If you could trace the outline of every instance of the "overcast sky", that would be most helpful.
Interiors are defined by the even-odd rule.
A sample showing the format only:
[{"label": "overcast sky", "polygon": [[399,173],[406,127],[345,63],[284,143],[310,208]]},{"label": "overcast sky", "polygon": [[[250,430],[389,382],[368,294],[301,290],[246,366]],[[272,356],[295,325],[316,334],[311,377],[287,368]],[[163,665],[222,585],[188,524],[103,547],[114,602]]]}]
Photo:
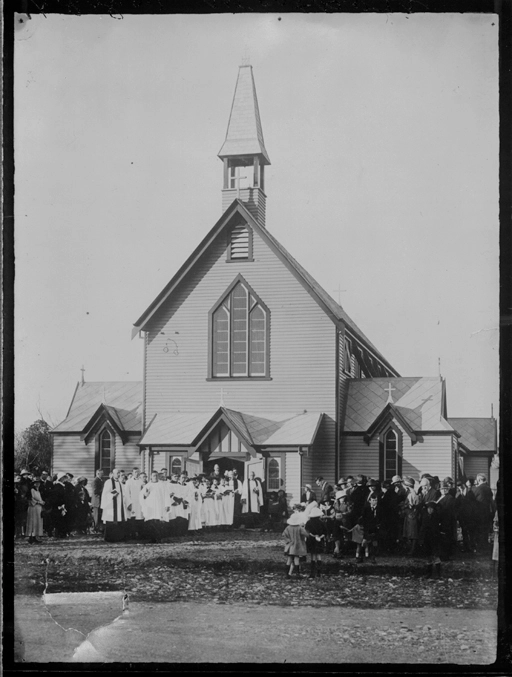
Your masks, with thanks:
[{"label": "overcast sky", "polygon": [[238,69],[244,55],[253,66],[266,147],[272,163],[266,172],[267,228],[334,298],[338,300],[361,329],[403,376],[437,376],[439,356],[447,380],[448,416],[488,416],[498,410],[498,22],[496,14],[301,14],[143,16],[139,17],[33,15],[17,32],[15,45],[15,254],[16,429],[26,427],[42,414],[55,426],[65,417],[83,363],[86,381],[142,379],[143,341],[129,338],[134,323],[221,215],[222,162],[216,157],[224,140]]}]

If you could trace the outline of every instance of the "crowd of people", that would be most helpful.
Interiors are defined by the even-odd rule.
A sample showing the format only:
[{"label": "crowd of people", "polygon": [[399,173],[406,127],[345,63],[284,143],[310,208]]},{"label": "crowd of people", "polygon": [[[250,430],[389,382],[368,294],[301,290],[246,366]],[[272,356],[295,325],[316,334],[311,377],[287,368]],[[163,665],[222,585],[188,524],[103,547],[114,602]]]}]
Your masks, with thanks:
[{"label": "crowd of people", "polygon": [[[74,478],[72,474],[61,472],[50,478],[46,472],[37,475],[25,469],[15,476],[15,538],[28,537],[28,543],[37,543],[43,535],[56,538],[67,538],[72,534],[103,532],[106,541],[116,541],[135,538],[159,542],[166,536],[175,536],[203,529],[237,528],[243,525],[248,528],[259,524],[259,517],[265,506],[265,496],[261,480],[252,471],[245,482],[239,480],[236,469],[221,474],[219,466],[215,465],[212,474],[189,477],[186,471],[168,477],[167,469],[152,472],[149,477],[136,466],[128,473],[121,469],[114,469],[106,480],[101,470],[97,471],[90,488],[85,477]],[[280,492],[280,504],[286,504],[285,492]]]},{"label": "crowd of people", "polygon": [[420,555],[429,559],[427,575],[437,577],[441,572],[441,562],[450,560],[458,546],[464,553],[485,554],[489,551],[491,532],[493,545],[492,559],[496,562],[498,558],[497,517],[497,502],[484,474],[455,482],[449,476],[442,480],[429,474],[423,474],[418,481],[411,477],[394,476],[391,480],[382,482],[360,475],[341,478],[334,487],[321,477],[316,478],[316,489],[307,484],[300,504],[295,505],[284,532],[288,576],[299,573],[300,558],[311,554],[311,576],[320,575],[322,553],[329,552],[329,545],[335,557],[354,556],[356,563],[362,563],[365,558],[375,564],[377,553],[397,555]]},{"label": "crowd of people", "polygon": [[[89,488],[87,478],[60,472],[50,478],[46,472],[35,474],[26,469],[15,477],[15,498],[16,538],[27,537],[30,544],[42,537],[67,538],[72,534],[101,532],[109,542],[135,538],[158,543],[164,538],[203,530],[223,530],[243,527],[284,531],[287,576],[300,572],[300,559],[311,554],[311,576],[320,575],[322,554],[330,554],[336,558],[353,557],[358,564],[366,559],[374,563],[378,554],[427,556],[429,575],[439,576],[442,561],[449,561],[457,547],[468,553],[487,553],[490,532],[497,531],[496,500],[484,474],[455,482],[449,477],[442,479],[424,473],[417,482],[414,478],[396,476],[385,482],[362,475],[343,477],[331,484],[322,477],[317,478],[314,485],[306,484],[300,502],[290,508],[284,490],[266,492],[262,481],[251,471],[246,481],[240,481],[236,470],[222,472],[217,464],[211,473],[189,477],[186,471],[169,476],[165,468],[148,476],[135,466],[129,473],[115,468],[105,480],[100,469]],[[492,557],[497,561],[497,547]]]}]

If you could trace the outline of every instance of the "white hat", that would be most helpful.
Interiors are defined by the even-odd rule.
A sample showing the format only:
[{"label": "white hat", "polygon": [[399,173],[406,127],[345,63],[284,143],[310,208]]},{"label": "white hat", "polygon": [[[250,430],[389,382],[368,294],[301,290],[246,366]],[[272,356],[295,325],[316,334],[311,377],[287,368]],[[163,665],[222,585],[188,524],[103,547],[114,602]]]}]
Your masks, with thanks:
[{"label": "white hat", "polygon": [[64,472],[60,472],[58,473],[57,474],[57,481],[59,481],[68,474]]},{"label": "white hat", "polygon": [[322,510],[318,507],[313,507],[309,513],[309,517],[312,518],[317,517],[321,517],[323,514]]},{"label": "white hat", "polygon": [[300,525],[304,523],[304,516],[302,513],[298,512],[294,512],[287,521],[287,524],[292,526],[296,526]]},{"label": "white hat", "polygon": [[346,497],[347,493],[346,490],[338,490],[335,495],[335,498],[338,499],[343,498],[341,497]]},{"label": "white hat", "polygon": [[28,470],[26,469],[22,469],[24,470],[21,470],[20,475],[22,476],[26,474],[30,474],[32,473]]}]

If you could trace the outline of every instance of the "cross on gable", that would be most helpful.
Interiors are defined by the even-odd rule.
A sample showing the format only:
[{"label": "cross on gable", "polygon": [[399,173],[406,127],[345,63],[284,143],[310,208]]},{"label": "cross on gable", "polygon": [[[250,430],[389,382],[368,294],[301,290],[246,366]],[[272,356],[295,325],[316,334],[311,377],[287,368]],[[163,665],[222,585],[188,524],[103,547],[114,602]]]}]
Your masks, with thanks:
[{"label": "cross on gable", "polygon": [[384,391],[388,392],[388,396],[387,403],[393,403],[391,392],[397,389],[393,388],[392,389],[390,382],[387,389],[386,387]]}]

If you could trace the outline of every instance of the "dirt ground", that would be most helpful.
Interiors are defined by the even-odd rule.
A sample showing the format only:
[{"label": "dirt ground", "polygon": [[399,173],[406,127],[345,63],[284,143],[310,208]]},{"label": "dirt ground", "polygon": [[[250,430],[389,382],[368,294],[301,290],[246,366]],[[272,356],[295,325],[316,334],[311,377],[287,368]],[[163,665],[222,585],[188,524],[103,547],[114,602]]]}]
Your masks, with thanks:
[{"label": "dirt ground", "polygon": [[[28,662],[50,650],[38,635],[44,619],[48,632],[65,633],[66,657],[57,660],[192,662],[225,662],[391,662],[492,663],[496,645],[497,580],[493,577],[490,559],[456,555],[452,562],[443,563],[441,579],[426,579],[426,563],[422,558],[378,557],[376,563],[356,564],[352,556],[337,560],[325,554],[320,578],[308,579],[309,563],[301,565],[303,575],[298,579],[286,580],[281,534],[244,530],[220,533],[200,533],[158,544],[127,543],[107,544],[99,536],[73,537],[65,541],[45,539],[41,545],[15,544],[15,592],[17,603],[17,659]],[[85,593],[80,604],[60,603],[59,593]],[[240,641],[240,628],[251,628],[251,652]],[[155,618],[161,618],[163,636],[156,632]],[[114,602],[90,593],[109,592]],[[123,596],[130,607],[122,613]]]}]

